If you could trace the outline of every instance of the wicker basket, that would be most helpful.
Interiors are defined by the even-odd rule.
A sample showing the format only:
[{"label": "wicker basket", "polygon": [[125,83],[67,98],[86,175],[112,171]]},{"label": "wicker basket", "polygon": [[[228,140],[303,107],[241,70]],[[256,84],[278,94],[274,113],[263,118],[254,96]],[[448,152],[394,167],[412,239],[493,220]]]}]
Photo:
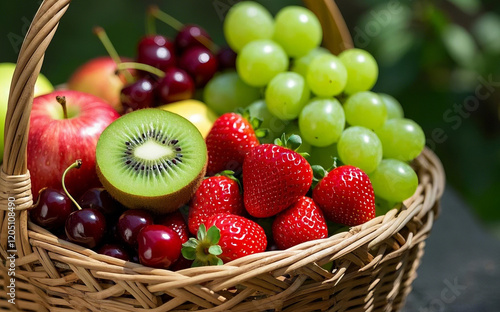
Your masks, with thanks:
[{"label": "wicker basket", "polygon": [[[43,61],[44,54],[68,5],[71,0],[46,0],[42,4],[26,37],[20,53],[10,93],[6,125],[4,160],[1,175],[0,240],[0,300],[0,310],[15,311],[158,311],[302,311],[397,311],[401,309],[409,292],[424,250],[425,242],[439,209],[439,201],[446,183],[440,161],[428,148],[413,162],[420,182],[416,192],[399,211],[395,209],[362,225],[325,239],[305,243],[284,251],[274,251],[251,255],[222,266],[195,268],[174,272],[167,270],[155,269],[97,254],[91,250],[63,241],[29,221],[27,209],[32,205],[29,173],[26,167],[27,132],[35,82]],[[325,46],[335,53],[353,45],[342,18],[334,2],[327,0],[306,0],[305,4],[318,15],[325,30]],[[15,253],[9,243],[9,218],[15,221]],[[15,272],[15,305],[8,302],[10,291],[12,268]],[[9,258],[12,253],[16,255],[14,268]],[[9,215],[9,207],[15,206],[15,216]],[[326,263],[331,263],[331,270],[324,269]]]}]

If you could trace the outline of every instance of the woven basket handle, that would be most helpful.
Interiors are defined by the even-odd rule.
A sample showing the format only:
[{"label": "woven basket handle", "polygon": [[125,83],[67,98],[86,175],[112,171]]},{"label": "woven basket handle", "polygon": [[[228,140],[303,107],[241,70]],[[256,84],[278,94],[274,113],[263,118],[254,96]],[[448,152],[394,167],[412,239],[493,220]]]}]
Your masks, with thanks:
[{"label": "woven basket handle", "polygon": [[[16,68],[12,79],[5,128],[5,145],[2,169],[3,197],[5,193],[5,188],[10,189],[9,183],[14,183],[18,186],[25,183],[21,188],[26,193],[25,187],[29,187],[29,178],[27,170],[26,152],[28,135],[29,119],[34,91],[34,86],[42,65],[45,52],[58,26],[60,18],[64,15],[71,0],[44,0],[34,18],[20,50]],[[303,0],[304,4],[318,16],[324,31],[324,45],[335,54],[352,47],[352,39],[340,12],[333,0]]]}]

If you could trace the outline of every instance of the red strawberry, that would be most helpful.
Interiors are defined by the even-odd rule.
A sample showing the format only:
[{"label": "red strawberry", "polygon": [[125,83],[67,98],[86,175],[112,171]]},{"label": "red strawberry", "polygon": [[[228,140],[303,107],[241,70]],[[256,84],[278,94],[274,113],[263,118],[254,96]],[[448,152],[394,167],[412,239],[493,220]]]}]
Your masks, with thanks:
[{"label": "red strawberry", "polygon": [[[273,216],[286,209],[307,193],[312,183],[313,173],[310,165],[303,156],[291,149],[275,144],[263,144],[253,148],[244,160],[243,169],[244,204],[249,214],[255,217],[263,218]],[[282,138],[284,144],[296,145],[301,143],[300,137],[296,135],[292,135],[287,141]]]},{"label": "red strawberry", "polygon": [[237,180],[232,176],[230,171],[217,176],[209,177],[203,180],[201,184],[196,191],[190,202],[190,206],[188,219],[189,231],[195,236],[200,224],[204,223],[210,217],[215,214],[224,212],[239,215],[243,214],[244,210],[242,197]]},{"label": "red strawberry", "polygon": [[189,238],[190,236],[189,232],[188,227],[182,214],[178,211],[165,215],[158,224],[160,224],[168,227],[175,231],[179,236],[179,239],[180,237],[182,243],[186,242]]},{"label": "red strawberry", "polygon": [[256,223],[244,217],[226,213],[218,213],[209,218],[204,224],[200,225],[198,233],[198,239],[192,238],[183,245],[182,254],[187,259],[194,260],[193,266],[214,265],[219,265],[239,258],[248,255],[265,251],[267,244],[267,238],[262,227]]},{"label": "red strawberry", "polygon": [[289,208],[277,215],[272,225],[272,229],[274,240],[279,249],[286,249],[304,242],[328,237],[328,228],[322,211],[314,202],[311,198],[303,196],[294,204]]},{"label": "red strawberry", "polygon": [[358,225],[366,222],[375,217],[375,202],[373,188],[368,176],[359,168],[352,166],[345,165],[335,168],[328,173],[321,180],[313,190],[313,199],[323,211],[326,218],[334,222],[350,226]]},{"label": "red strawberry", "polygon": [[260,145],[252,124],[246,119],[240,115],[235,113],[226,113],[219,117],[215,122],[206,138],[206,142],[208,153],[207,175],[213,175],[225,170],[231,170],[237,173],[241,172],[241,167],[245,156],[255,145]]}]

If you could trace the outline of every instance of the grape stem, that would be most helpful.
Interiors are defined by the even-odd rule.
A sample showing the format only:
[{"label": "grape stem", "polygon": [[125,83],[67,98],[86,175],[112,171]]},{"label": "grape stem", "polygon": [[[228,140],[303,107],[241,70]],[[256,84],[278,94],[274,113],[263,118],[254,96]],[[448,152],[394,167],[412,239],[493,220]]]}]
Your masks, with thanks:
[{"label": "grape stem", "polygon": [[165,72],[155,67],[146,64],[134,62],[123,62],[117,65],[117,69],[121,70],[128,69],[135,69],[145,71],[149,73],[153,74],[159,77],[159,78],[163,78],[165,76]]},{"label": "grape stem", "polygon": [[[117,66],[122,63],[121,59],[118,53],[112,43],[107,34],[103,28],[99,26],[95,26],[93,30],[94,34],[98,37],[101,42],[109,55],[114,61],[117,65]],[[131,83],[135,80],[131,74],[128,70],[122,70],[124,76],[127,83]]]},{"label": "grape stem", "polygon": [[64,191],[68,197],[75,205],[78,209],[78,210],[82,210],[82,208],[80,206],[67,190],[66,186],[65,185],[65,179],[66,175],[70,170],[74,168],[78,169],[80,168],[82,164],[82,160],[80,159],[78,159],[65,170],[62,176],[62,186]]}]

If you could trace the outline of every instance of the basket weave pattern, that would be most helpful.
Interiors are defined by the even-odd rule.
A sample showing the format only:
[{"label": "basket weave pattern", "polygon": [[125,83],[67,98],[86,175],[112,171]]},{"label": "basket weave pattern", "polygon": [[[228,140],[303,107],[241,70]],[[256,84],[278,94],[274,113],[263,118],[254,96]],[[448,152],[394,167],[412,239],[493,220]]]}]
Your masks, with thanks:
[{"label": "basket weave pattern", "polygon": [[[425,243],[439,210],[439,200],[444,188],[444,173],[440,161],[428,148],[413,162],[420,181],[418,189],[399,211],[395,209],[362,225],[325,239],[304,243],[284,251],[273,251],[251,255],[221,266],[193,268],[175,272],[152,268],[102,255],[59,239],[48,231],[30,222],[27,209],[32,205],[29,173],[26,167],[27,131],[35,81],[42,64],[44,54],[71,0],[45,0],[34,18],[21,50],[10,93],[6,125],[4,160],[0,177],[0,259],[0,310],[15,311],[156,311],[267,311],[399,311],[404,304],[424,250]],[[325,45],[335,53],[352,45],[347,29],[333,1],[306,0],[305,4],[317,14],[325,30]],[[15,263],[16,293],[16,305],[7,302],[8,297],[10,248],[8,241],[9,204],[16,207],[15,217],[16,259]]]}]

